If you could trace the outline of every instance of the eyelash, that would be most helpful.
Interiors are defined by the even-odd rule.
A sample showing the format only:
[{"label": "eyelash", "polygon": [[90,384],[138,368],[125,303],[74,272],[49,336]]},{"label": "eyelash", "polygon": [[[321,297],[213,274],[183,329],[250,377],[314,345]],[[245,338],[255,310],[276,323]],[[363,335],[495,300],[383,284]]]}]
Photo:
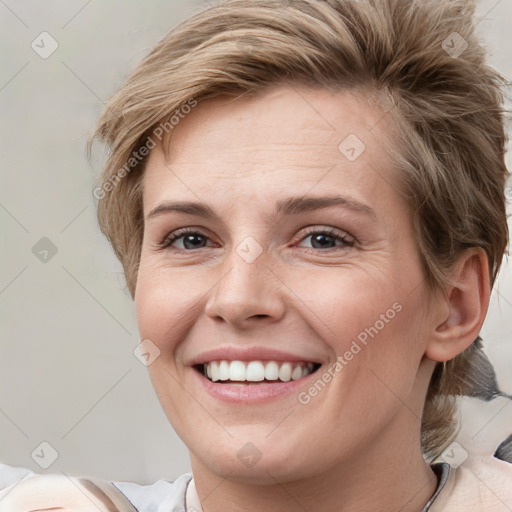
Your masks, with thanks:
[{"label": "eyelash", "polygon": [[[302,248],[308,251],[317,251],[326,252],[334,250],[340,247],[345,248],[353,246],[355,242],[351,237],[347,237],[342,235],[334,229],[328,228],[321,229],[314,228],[307,230],[299,241],[302,241],[309,236],[313,234],[319,234],[328,235],[343,243],[338,246],[325,249],[325,250],[313,248]],[[171,249],[172,244],[177,240],[188,234],[196,234],[208,238],[208,237],[196,229],[192,228],[183,228],[168,235],[156,245],[160,250]],[[184,252],[193,252],[193,249],[188,250],[184,249],[175,249]]]}]

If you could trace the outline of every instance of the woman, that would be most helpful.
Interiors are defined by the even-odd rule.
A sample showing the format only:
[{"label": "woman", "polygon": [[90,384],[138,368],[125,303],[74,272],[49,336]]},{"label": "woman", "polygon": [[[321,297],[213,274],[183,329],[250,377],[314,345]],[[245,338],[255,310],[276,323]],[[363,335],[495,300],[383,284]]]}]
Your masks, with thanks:
[{"label": "woman", "polygon": [[[316,510],[401,511],[511,510],[512,506],[512,466],[491,453],[473,460],[465,447],[455,442],[457,397],[464,394],[489,399],[498,394],[488,372],[478,336],[508,239],[505,206],[505,139],[500,75],[485,64],[485,53],[474,32],[473,2],[377,0],[229,0],[198,14],[169,33],[150,53],[106,107],[95,134],[112,149],[95,192],[100,226],[124,267],[127,284],[135,303],[144,357],[159,400],[173,427],[190,450],[192,472],[172,483],[160,481],[150,487],[113,481],[109,490],[119,498],[119,490],[137,510],[274,511]],[[16,494],[30,494],[32,477],[28,474],[25,491]]]}]

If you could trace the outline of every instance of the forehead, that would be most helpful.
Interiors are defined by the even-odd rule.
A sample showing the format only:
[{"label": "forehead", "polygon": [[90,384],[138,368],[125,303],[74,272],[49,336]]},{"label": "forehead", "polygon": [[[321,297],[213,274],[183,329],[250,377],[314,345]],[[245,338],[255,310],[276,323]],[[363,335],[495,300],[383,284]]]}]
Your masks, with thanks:
[{"label": "forehead", "polygon": [[143,188],[145,213],[170,195],[174,197],[204,200],[231,192],[233,197],[241,200],[256,199],[260,201],[287,190],[297,193],[305,193],[314,188],[315,193],[347,191],[361,200],[386,185],[391,173],[392,162],[388,154],[390,123],[384,110],[370,103],[368,92],[341,91],[337,92],[303,87],[281,86],[256,96],[244,96],[237,99],[216,98],[201,102],[173,128],[167,160],[161,145],[152,150],[146,165]]}]

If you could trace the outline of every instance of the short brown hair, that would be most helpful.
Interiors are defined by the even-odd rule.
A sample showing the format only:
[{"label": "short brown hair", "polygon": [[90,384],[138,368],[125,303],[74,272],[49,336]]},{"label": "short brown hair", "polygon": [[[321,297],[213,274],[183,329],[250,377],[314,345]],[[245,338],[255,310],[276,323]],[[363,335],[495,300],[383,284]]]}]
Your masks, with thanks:
[{"label": "short brown hair", "polygon": [[[186,104],[214,97],[261,93],[265,88],[288,82],[332,89],[371,89],[384,108],[389,110],[398,128],[397,159],[402,190],[413,211],[415,234],[427,281],[432,288],[444,286],[457,257],[467,247],[483,247],[489,259],[489,287],[494,283],[508,240],[504,188],[508,174],[504,160],[506,139],[502,103],[503,76],[485,63],[485,52],[474,31],[474,1],[424,0],[228,0],[200,12],[168,33],[139,65],[118,92],[108,101],[94,135],[108,144],[111,151],[100,177],[97,190],[99,224],[123,266],[129,292],[134,296],[143,235],[142,178],[146,159],[139,156],[156,130],[180,113]],[[425,454],[434,459],[454,436],[454,398],[464,391],[464,374],[471,361],[473,346],[444,365],[439,363],[432,377],[422,419],[422,443]]]}]

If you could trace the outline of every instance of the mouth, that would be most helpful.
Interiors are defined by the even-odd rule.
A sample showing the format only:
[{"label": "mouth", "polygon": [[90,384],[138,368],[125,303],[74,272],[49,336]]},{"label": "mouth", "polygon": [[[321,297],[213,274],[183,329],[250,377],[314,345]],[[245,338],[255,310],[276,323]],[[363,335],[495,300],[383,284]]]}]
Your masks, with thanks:
[{"label": "mouth", "polygon": [[217,360],[195,365],[193,368],[209,381],[221,384],[256,385],[261,384],[276,384],[280,383],[300,380],[316,372],[322,366],[318,363],[312,362],[295,362],[264,360],[243,361],[237,360]]}]

